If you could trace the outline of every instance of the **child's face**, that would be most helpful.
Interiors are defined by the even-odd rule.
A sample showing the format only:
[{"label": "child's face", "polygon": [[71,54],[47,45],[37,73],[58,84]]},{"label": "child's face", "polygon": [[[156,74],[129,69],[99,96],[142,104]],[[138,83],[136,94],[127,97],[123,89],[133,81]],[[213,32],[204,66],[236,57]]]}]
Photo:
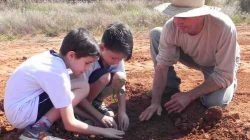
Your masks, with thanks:
[{"label": "child's face", "polygon": [[77,58],[75,54],[75,52],[70,52],[73,54],[68,54],[67,57],[68,66],[72,71],[75,76],[78,76],[85,72],[89,69],[91,63],[95,62],[96,61],[98,57],[94,56],[90,56]]},{"label": "child's face", "polygon": [[101,55],[104,61],[109,65],[113,65],[117,64],[123,60],[123,59],[127,57],[122,53],[112,51],[101,45],[100,47],[101,49]]}]

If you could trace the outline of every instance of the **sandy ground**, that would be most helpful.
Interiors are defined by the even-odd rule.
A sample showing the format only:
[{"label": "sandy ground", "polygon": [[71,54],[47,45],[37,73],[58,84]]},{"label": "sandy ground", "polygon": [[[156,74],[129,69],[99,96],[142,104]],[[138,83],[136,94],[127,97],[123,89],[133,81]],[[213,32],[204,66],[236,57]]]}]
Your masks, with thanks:
[{"label": "sandy ground", "polygon": [[[134,33],[134,42],[135,46],[132,60],[126,62],[126,69],[128,77],[127,88],[127,111],[130,118],[130,126],[124,138],[126,140],[148,140],[155,139],[159,140],[174,139],[216,139],[220,140],[227,139],[250,139],[250,93],[249,89],[250,77],[250,26],[238,26],[238,39],[241,49],[241,65],[238,74],[238,88],[231,104],[221,111],[217,109],[213,110],[208,110],[201,105],[199,101],[196,101],[189,106],[185,111],[180,114],[168,114],[165,110],[160,117],[155,115],[150,121],[144,122],[139,122],[138,115],[150,104],[150,94],[153,72],[153,65],[150,57],[149,48],[148,32],[140,32]],[[17,132],[7,121],[4,115],[3,105],[4,89],[7,80],[13,71],[18,65],[31,56],[37,53],[50,49],[58,50],[63,36],[52,38],[41,36],[26,36],[21,39],[13,41],[4,41],[0,42],[1,51],[0,54],[0,139],[16,139]],[[178,76],[182,78],[181,91],[187,91],[200,84],[203,82],[203,76],[199,71],[193,70],[179,63],[175,66]],[[52,133],[57,136],[68,139],[80,139],[77,134],[66,133],[58,123],[52,127]],[[110,97],[107,101],[114,110],[117,110],[117,105]],[[162,100],[167,100],[167,96]],[[91,139],[101,139],[96,137]]]}]

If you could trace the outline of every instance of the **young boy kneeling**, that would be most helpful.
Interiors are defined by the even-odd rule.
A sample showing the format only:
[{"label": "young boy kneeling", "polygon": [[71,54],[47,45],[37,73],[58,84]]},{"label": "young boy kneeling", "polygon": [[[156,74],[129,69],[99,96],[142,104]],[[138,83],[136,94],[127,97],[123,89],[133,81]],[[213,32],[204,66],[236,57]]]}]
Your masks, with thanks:
[{"label": "young boy kneeling", "polygon": [[[72,31],[67,34],[62,43],[59,54],[52,50],[38,54],[30,58],[18,67],[7,82],[6,91],[4,101],[4,107],[6,116],[10,123],[17,128],[21,129],[26,128],[19,139],[41,139],[55,121],[61,118],[66,130],[77,132],[84,134],[90,134],[101,135],[113,138],[121,138],[124,132],[114,129],[108,129],[92,126],[91,126],[74,118],[73,106],[77,105],[80,101],[88,95],[89,91],[88,83],[83,83],[83,90],[76,90],[72,93],[69,72],[69,68],[75,76],[78,76],[89,69],[90,64],[97,60],[99,53],[99,48],[94,38],[83,27]],[[51,136],[45,136],[48,138],[57,139]]]},{"label": "young boy kneeling", "polygon": [[[126,112],[125,86],[126,76],[124,64],[124,60],[128,60],[132,57],[133,41],[133,37],[128,25],[121,23],[113,23],[108,26],[104,32],[100,46],[100,59],[93,64],[91,66],[90,70],[83,76],[74,81],[80,81],[80,79],[88,79],[90,86],[90,92],[86,100],[85,98],[79,105],[79,109],[75,111],[79,115],[83,117],[85,113],[82,112],[85,111],[94,117],[97,121],[101,122],[104,126],[109,127],[117,128],[117,125],[113,118],[115,113],[106,107],[103,101],[107,96],[112,95],[117,95],[119,108],[118,115],[119,128],[122,130],[126,130],[129,125],[129,119]],[[73,85],[77,83],[78,82],[72,82]]]}]

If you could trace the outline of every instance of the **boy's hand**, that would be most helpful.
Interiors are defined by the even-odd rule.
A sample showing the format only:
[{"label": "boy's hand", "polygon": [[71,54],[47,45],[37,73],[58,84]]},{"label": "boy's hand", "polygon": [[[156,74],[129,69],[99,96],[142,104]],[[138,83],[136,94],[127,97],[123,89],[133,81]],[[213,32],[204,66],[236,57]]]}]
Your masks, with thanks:
[{"label": "boy's hand", "polygon": [[124,131],[116,130],[118,129],[109,128],[105,128],[102,134],[104,137],[109,138],[113,138],[120,139],[124,137],[121,137],[125,134]]},{"label": "boy's hand", "polygon": [[162,110],[162,108],[160,104],[151,104],[150,106],[143,111],[139,117],[139,120],[142,121],[149,120],[153,115],[157,110],[157,115],[159,115],[160,117]]},{"label": "boy's hand", "polygon": [[119,129],[124,131],[128,129],[129,123],[129,119],[126,113],[125,112],[121,112],[121,114],[119,111],[118,116]]},{"label": "boy's hand", "polygon": [[113,117],[107,116],[105,114],[101,120],[102,124],[104,124],[105,127],[109,128],[113,128],[117,129],[117,125]]}]

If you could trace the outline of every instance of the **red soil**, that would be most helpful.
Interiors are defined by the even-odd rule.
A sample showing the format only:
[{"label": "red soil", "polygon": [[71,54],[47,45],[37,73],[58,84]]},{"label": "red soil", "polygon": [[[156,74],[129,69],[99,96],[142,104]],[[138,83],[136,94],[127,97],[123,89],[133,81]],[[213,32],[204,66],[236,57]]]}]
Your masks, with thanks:
[{"label": "red soil", "polygon": [[[156,115],[150,120],[146,122],[140,122],[138,119],[139,114],[150,104],[150,93],[152,81],[153,69],[153,65],[150,57],[148,33],[146,32],[135,33],[134,36],[135,45],[133,57],[129,62],[126,62],[126,69],[128,77],[127,88],[127,112],[130,118],[130,126],[124,138],[126,140],[136,140],[155,139],[159,140],[174,139],[217,139],[221,140],[226,139],[250,139],[250,103],[249,99],[250,95],[249,87],[250,79],[250,26],[238,26],[238,40],[241,47],[241,64],[238,75],[238,88],[232,102],[223,110],[216,108],[205,109],[198,100],[188,106],[186,110],[180,114],[169,114],[164,110],[161,116]],[[37,37],[24,37],[20,40],[10,41],[4,41],[0,42],[1,49],[0,56],[0,133],[0,139],[15,139],[18,134],[16,130],[12,128],[4,116],[3,103],[4,90],[7,79],[13,71],[18,65],[29,57],[37,53],[50,49],[58,50],[58,46],[60,46],[62,36],[57,38],[50,38],[42,36]],[[200,84],[203,82],[203,77],[200,72],[189,68],[179,63],[175,66],[178,76],[182,78],[181,91],[187,91]],[[58,123],[52,127],[52,133],[63,138],[80,139],[78,136],[68,132],[66,133]],[[117,110],[117,104],[110,98],[106,100],[114,110]],[[165,96],[163,103],[167,98]],[[99,138],[90,138],[93,139],[101,139]]]}]

